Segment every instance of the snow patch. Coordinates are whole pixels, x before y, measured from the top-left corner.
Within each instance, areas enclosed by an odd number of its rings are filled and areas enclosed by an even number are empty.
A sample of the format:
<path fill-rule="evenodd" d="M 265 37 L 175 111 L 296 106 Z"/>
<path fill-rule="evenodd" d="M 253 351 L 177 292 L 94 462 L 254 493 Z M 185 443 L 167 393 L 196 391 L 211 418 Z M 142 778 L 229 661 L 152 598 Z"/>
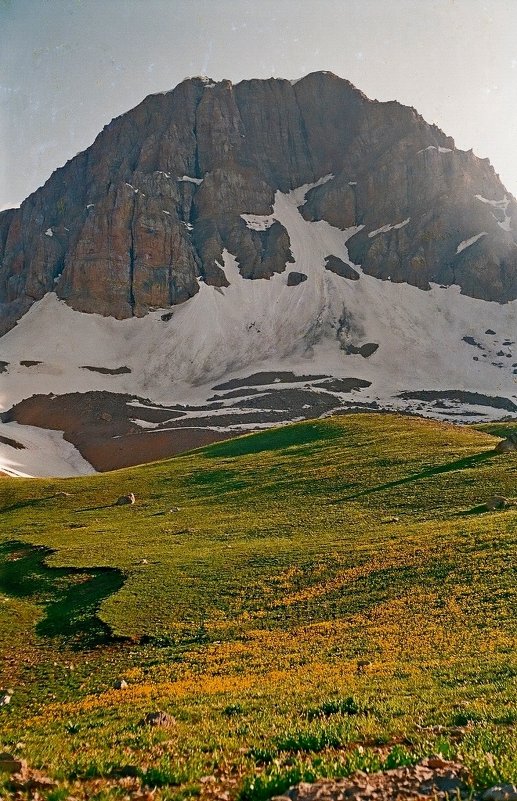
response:
<path fill-rule="evenodd" d="M 53 232 L 51 227 L 50 227 L 45 231 L 45 235 L 49 237 L 51 237 L 53 236 Z"/>
<path fill-rule="evenodd" d="M 503 199 L 499 201 L 491 200 L 484 198 L 481 194 L 476 194 L 475 198 L 486 204 L 490 205 L 498 209 L 504 213 L 504 220 L 500 221 L 494 213 L 493 215 L 501 229 L 507 232 L 511 232 L 511 217 L 508 213 L 508 207 L 510 203 L 510 199 L 505 195 Z"/>
<path fill-rule="evenodd" d="M 134 423 L 143 429 L 153 429 L 157 428 L 160 424 L 159 422 L 154 422 L 138 419 L 133 417 L 130 422 Z M 146 408 L 151 408 L 149 407 L 143 407 Z"/>
<path fill-rule="evenodd" d="M 410 221 L 410 218 L 408 218 L 403 221 L 399 223 L 395 224 L 388 224 L 381 227 L 369 233 L 367 237 L 371 238 L 381 233 L 385 233 L 393 230 L 400 229 L 407 225 Z"/>
<path fill-rule="evenodd" d="M 306 200 L 306 196 L 310 190 L 322 185 L 335 178 L 334 173 L 329 173 L 324 176 L 315 182 L 302 185 L 290 191 L 286 197 L 289 197 L 293 203 L 299 206 L 304 204 Z"/>
<path fill-rule="evenodd" d="M 416 153 L 418 154 L 432 150 L 435 150 L 440 153 L 448 153 L 452 152 L 452 148 L 447 148 L 440 146 L 437 147 L 432 145 L 430 145 L 424 148 L 423 148 Z"/>
<path fill-rule="evenodd" d="M 189 182 L 194 184 L 199 185 L 203 182 L 203 178 L 197 178 L 184 175 L 184 176 L 177 178 L 178 182 Z"/>
<path fill-rule="evenodd" d="M 43 476 L 66 477 L 91 474 L 96 472 L 92 466 L 86 461 L 72 444 L 63 439 L 63 432 L 23 425 L 13 422 L 0 424 L 0 433 L 24 446 L 23 449 L 14 449 L 10 446 L 0 442 L 0 470 L 12 476 L 28 477 L 33 476 Z"/>
<path fill-rule="evenodd" d="M 272 215 L 267 216 L 250 214 L 240 214 L 241 218 L 245 221 L 248 228 L 259 231 L 264 231 L 271 227 L 274 221 L 274 216 Z"/>
<path fill-rule="evenodd" d="M 488 234 L 486 232 L 482 232 L 466 240 L 463 240 L 457 247 L 456 254 L 462 253 L 461 252 L 472 245 L 482 237 Z"/>

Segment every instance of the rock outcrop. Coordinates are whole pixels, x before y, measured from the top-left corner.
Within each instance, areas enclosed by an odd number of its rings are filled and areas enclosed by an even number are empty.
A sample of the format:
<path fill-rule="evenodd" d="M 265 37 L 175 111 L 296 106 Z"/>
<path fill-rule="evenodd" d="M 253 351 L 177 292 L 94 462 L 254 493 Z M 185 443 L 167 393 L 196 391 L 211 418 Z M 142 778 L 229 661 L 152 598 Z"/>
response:
<path fill-rule="evenodd" d="M 350 255 L 370 275 L 427 288 L 431 282 L 460 285 L 465 294 L 502 303 L 517 297 L 517 204 L 505 190 L 488 161 L 454 148 L 454 142 L 435 126 L 427 124 L 413 108 L 370 100 L 348 82 L 330 73 L 314 73 L 294 83 L 278 79 L 215 83 L 205 78 L 187 79 L 170 92 L 149 96 L 139 106 L 109 123 L 89 148 L 71 160 L 18 208 L 0 212 L 0 334 L 11 328 L 33 303 L 51 290 L 77 310 L 122 318 L 145 315 L 148 310 L 182 303 L 199 291 L 199 279 L 218 287 L 228 283 L 221 264 L 224 248 L 235 256 L 243 279 L 266 280 L 293 261 L 288 233 L 278 221 L 254 225 L 253 215 L 272 215 L 275 190 L 288 191 L 331 174 L 333 178 L 309 191 L 302 212 L 306 220 L 325 220 L 336 227 L 364 226 L 348 243 Z M 356 277 L 334 261 L 327 266 L 347 278 Z"/>

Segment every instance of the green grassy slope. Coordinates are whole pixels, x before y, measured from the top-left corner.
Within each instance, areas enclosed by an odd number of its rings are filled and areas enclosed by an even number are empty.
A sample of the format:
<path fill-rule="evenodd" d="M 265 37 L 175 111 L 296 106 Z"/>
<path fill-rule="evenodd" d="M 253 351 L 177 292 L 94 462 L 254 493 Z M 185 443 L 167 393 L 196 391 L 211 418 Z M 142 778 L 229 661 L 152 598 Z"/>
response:
<path fill-rule="evenodd" d="M 513 736 L 517 590 L 514 577 L 517 508 L 485 514 L 478 508 L 491 494 L 517 496 L 517 456 L 493 454 L 494 436 L 469 428 L 389 415 L 353 415 L 291 426 L 221 443 L 168 461 L 77 480 L 0 480 L 0 630 L 3 679 L 19 688 L 7 713 L 1 710 L 5 747 L 23 738 L 29 757 L 66 781 L 71 777 L 106 776 L 115 764 L 145 764 L 164 795 L 208 793 L 207 773 L 232 794 L 259 797 L 299 776 L 347 773 L 356 763 L 366 769 L 436 751 L 462 753 L 480 787 L 498 778 L 517 778 Z M 177 719 L 173 734 L 154 733 L 137 723 L 150 708 L 167 708 Z M 123 694 L 107 690 L 114 678 L 124 673 L 131 685 Z M 135 506 L 113 507 L 117 496 L 133 491 L 137 499 Z M 112 734 L 109 744 L 95 731 L 101 722 Z"/>

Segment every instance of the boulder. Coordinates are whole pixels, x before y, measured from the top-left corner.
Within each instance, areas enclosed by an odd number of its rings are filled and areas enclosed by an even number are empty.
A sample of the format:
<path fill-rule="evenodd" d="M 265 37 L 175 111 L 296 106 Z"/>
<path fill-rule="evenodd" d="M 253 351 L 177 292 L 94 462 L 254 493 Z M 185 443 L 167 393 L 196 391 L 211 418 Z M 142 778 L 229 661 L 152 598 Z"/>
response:
<path fill-rule="evenodd" d="M 359 280 L 360 276 L 358 272 L 349 264 L 334 255 L 328 255 L 325 260 L 325 268 L 330 271 L 344 278 L 351 280 Z"/>
<path fill-rule="evenodd" d="M 20 759 L 9 753 L 0 753 L 0 773 L 7 773 L 11 774 L 16 773 L 24 773 L 27 769 L 27 765 L 26 760 Z"/>
<path fill-rule="evenodd" d="M 13 691 L 9 689 L 9 690 L 4 691 L 0 691 L 0 707 L 9 705 L 11 701 L 13 693 Z"/>
<path fill-rule="evenodd" d="M 354 355 L 360 355 L 364 358 L 368 358 L 379 349 L 379 343 L 365 343 L 365 344 L 358 346 L 351 344 L 345 345 L 343 349 L 347 354 Z"/>
<path fill-rule="evenodd" d="M 483 801 L 517 801 L 517 786 L 513 784 L 506 784 L 496 785 L 488 789 L 483 795 Z"/>
<path fill-rule="evenodd" d="M 134 493 L 130 493 L 119 497 L 115 503 L 115 505 L 119 506 L 122 505 L 130 505 L 134 504 L 136 499 Z"/>
<path fill-rule="evenodd" d="M 517 452 L 517 432 L 511 432 L 506 438 L 497 443 L 495 450 L 498 453 L 504 453 Z"/>
<path fill-rule="evenodd" d="M 148 725 L 152 727 L 160 727 L 167 728 L 173 726 L 176 722 L 174 718 L 166 712 L 162 711 L 154 711 L 146 714 L 142 722 L 143 725 Z"/>
<path fill-rule="evenodd" d="M 289 286 L 296 286 L 306 281 L 307 279 L 307 275 L 303 273 L 295 271 L 291 271 L 288 275 L 287 284 Z"/>
<path fill-rule="evenodd" d="M 488 511 L 492 511 L 504 509 L 511 505 L 510 501 L 506 498 L 502 496 L 493 496 L 486 501 L 485 506 Z"/>

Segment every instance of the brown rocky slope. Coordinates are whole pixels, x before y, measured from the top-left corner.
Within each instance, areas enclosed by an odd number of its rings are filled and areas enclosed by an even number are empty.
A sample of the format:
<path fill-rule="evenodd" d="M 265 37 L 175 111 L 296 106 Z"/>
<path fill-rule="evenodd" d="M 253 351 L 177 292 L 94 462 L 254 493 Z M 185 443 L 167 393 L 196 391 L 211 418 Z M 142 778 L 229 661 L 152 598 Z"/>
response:
<path fill-rule="evenodd" d="M 331 173 L 334 179 L 312 190 L 302 211 L 307 220 L 324 219 L 341 228 L 364 224 L 364 229 L 348 242 L 351 257 L 373 276 L 411 283 L 424 289 L 432 282 L 461 285 L 463 293 L 501 303 L 517 297 L 517 204 L 505 190 L 488 161 L 454 149 L 454 142 L 435 126 L 427 124 L 413 108 L 370 100 L 348 82 L 330 73 L 314 73 L 294 83 L 278 79 L 215 83 L 205 78 L 187 79 L 171 91 L 147 97 L 140 105 L 108 124 L 88 149 L 74 157 L 18 208 L 0 213 L 0 333 L 7 331 L 32 303 L 51 290 L 75 309 L 123 318 L 183 302 L 198 291 L 197 276 L 216 286 L 227 282 L 220 266 L 223 248 L 235 255 L 245 279 L 266 279 L 292 261 L 288 232 L 277 221 L 264 231 L 249 228 L 240 214 L 270 214 L 276 189 L 283 192 Z M 483 232 L 476 242 L 457 252 L 460 243 Z"/>

